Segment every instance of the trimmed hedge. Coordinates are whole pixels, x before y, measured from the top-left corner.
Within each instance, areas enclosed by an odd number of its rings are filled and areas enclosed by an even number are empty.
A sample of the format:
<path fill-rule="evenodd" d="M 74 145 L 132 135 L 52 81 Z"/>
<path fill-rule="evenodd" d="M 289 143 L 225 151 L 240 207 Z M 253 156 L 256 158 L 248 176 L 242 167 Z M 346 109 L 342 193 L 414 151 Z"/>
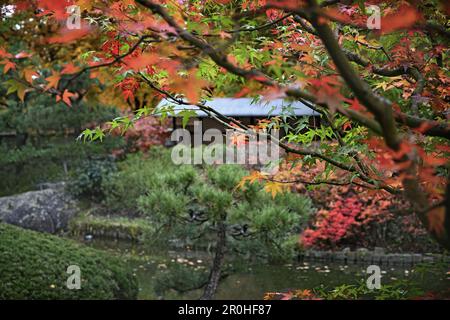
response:
<path fill-rule="evenodd" d="M 0 299 L 136 299 L 138 291 L 137 280 L 123 262 L 118 259 L 100 251 L 80 245 L 73 241 L 0 223 Z M 66 272 L 68 265 L 79 265 L 81 272 L 81 290 L 69 290 L 66 286 L 66 282 L 69 276 Z"/>

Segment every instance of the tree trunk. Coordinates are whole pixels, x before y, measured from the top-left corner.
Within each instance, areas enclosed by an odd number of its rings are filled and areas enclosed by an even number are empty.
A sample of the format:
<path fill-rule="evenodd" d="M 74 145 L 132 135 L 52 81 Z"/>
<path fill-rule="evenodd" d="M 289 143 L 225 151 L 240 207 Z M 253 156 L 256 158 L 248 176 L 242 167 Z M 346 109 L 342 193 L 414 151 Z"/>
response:
<path fill-rule="evenodd" d="M 223 214 L 219 223 L 218 224 L 217 238 L 216 249 L 214 258 L 208 282 L 200 299 L 201 300 L 209 300 L 213 299 L 218 287 L 221 276 L 221 271 L 224 260 L 226 244 L 226 226 L 225 222 L 226 218 L 226 214 Z"/>

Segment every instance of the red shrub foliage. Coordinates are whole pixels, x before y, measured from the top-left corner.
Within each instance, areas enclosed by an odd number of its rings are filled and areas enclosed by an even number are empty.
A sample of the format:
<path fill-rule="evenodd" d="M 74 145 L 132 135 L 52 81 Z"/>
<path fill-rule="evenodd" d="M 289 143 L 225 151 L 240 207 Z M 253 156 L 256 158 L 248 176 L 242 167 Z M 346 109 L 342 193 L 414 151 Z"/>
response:
<path fill-rule="evenodd" d="M 309 195 L 318 209 L 317 213 L 313 216 L 308 227 L 301 233 L 300 242 L 303 247 L 327 250 L 341 249 L 347 247 L 353 248 L 364 247 L 368 248 L 383 247 L 393 251 L 439 251 L 438 245 L 430 238 L 418 219 L 409 212 L 410 208 L 407 203 L 387 192 L 380 190 L 371 190 L 355 185 L 330 185 L 324 184 L 317 186 L 310 186 L 297 182 L 292 185 L 293 190 L 300 193 Z M 298 166 L 294 169 L 282 170 L 277 174 L 277 180 L 288 181 L 305 181 L 326 180 L 320 177 L 325 170 L 323 165 L 319 163 L 311 166 Z M 336 170 L 329 179 L 333 181 L 340 182 L 345 174 Z"/>
<path fill-rule="evenodd" d="M 162 122 L 159 118 L 149 116 L 144 118 L 137 120 L 132 127 L 127 130 L 124 135 L 126 142 L 125 148 L 119 149 L 112 152 L 116 156 L 121 156 L 126 153 L 145 152 L 155 145 L 163 145 L 170 134 L 168 128 L 166 120 Z M 120 130 L 113 130 L 113 135 L 121 135 Z"/>
<path fill-rule="evenodd" d="M 380 211 L 374 211 L 372 207 L 364 206 L 364 204 L 356 195 L 352 195 L 344 198 L 337 196 L 338 200 L 331 205 L 329 210 L 325 209 L 321 209 L 316 216 L 315 222 L 312 228 L 306 229 L 302 235 L 302 244 L 306 247 L 327 248 L 335 246 L 344 240 L 361 235 L 363 227 L 373 222 L 381 222 L 386 219 L 390 219 L 390 213 L 379 207 Z"/>
<path fill-rule="evenodd" d="M 319 208 L 309 227 L 302 232 L 299 240 L 304 248 L 331 249 L 337 249 L 345 247 L 355 248 L 360 247 L 372 248 L 376 246 L 380 246 L 396 251 L 410 251 L 439 250 L 437 244 L 433 242 L 415 215 L 405 214 L 409 208 L 404 203 L 397 200 L 389 194 L 382 192 L 371 192 L 363 188 L 352 186 L 326 186 L 308 192 Z"/>
<path fill-rule="evenodd" d="M 149 148 L 154 145 L 160 145 L 164 144 L 169 134 L 168 129 L 165 123 L 161 123 L 160 119 L 153 117 L 146 117 L 137 121 L 132 128 L 127 131 L 124 136 L 129 144 L 128 152 L 135 152 L 139 151 L 144 152 L 148 151 Z"/>

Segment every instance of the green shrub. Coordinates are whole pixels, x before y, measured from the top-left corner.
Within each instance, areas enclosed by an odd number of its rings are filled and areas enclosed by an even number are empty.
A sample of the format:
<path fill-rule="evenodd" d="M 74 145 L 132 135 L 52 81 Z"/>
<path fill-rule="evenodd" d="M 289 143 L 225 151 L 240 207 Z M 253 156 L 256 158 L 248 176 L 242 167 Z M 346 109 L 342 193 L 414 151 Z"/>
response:
<path fill-rule="evenodd" d="M 22 102 L 12 95 L 7 95 L 7 86 L 0 86 L 0 93 L 2 103 L 0 114 L 0 132 L 12 135 L 1 137 L 0 146 L 0 165 L 2 169 L 0 173 L 0 196 L 8 195 L 36 189 L 36 185 L 42 183 L 65 180 L 70 176 L 85 158 L 98 154 L 104 155 L 124 145 L 123 137 L 108 137 L 101 143 L 95 143 L 85 144 L 76 142 L 76 138 L 84 128 L 104 123 L 120 115 L 121 111 L 115 107 L 103 105 L 96 101 L 83 99 L 77 99 L 70 107 L 61 102 L 56 102 L 54 97 L 36 92 L 28 92 L 26 101 Z M 92 80 L 86 74 L 74 80 L 72 90 L 87 90 L 92 86 Z M 11 80 L 10 74 L 0 74 L 1 83 Z M 50 70 L 43 70 L 43 76 L 50 75 Z"/>
<path fill-rule="evenodd" d="M 241 180 L 245 176 L 249 173 L 242 167 L 238 165 L 221 165 L 219 166 L 212 166 L 207 168 L 207 173 L 209 181 L 214 185 L 221 189 L 231 191 L 235 189 L 237 185 Z"/>
<path fill-rule="evenodd" d="M 151 190 L 144 196 L 142 196 L 137 199 L 137 203 L 139 207 L 139 211 L 146 216 L 153 218 L 156 221 L 163 224 L 172 224 L 173 220 L 185 213 L 187 209 L 186 209 L 189 202 L 189 198 L 182 194 L 178 194 L 172 189 L 166 187 L 159 190 Z"/>
<path fill-rule="evenodd" d="M 85 247 L 70 240 L 63 239 L 50 235 L 22 229 L 11 225 L 0 223 L 0 299 L 136 299 L 138 290 L 136 279 L 121 261 L 100 251 Z M 81 273 L 81 290 L 69 290 L 66 286 L 66 281 L 69 276 L 66 272 L 68 265 L 76 265 L 80 267 Z"/>
<path fill-rule="evenodd" d="M 138 204 L 137 199 L 141 196 L 146 195 L 150 189 L 157 189 L 165 184 L 164 179 L 164 174 L 172 172 L 177 168 L 172 163 L 170 157 L 170 150 L 162 147 L 155 146 L 145 155 L 140 153 L 128 155 L 126 160 L 117 164 L 118 168 L 117 172 L 109 176 L 102 184 L 103 192 L 106 196 L 103 203 L 110 211 L 121 212 L 138 212 Z"/>
<path fill-rule="evenodd" d="M 247 185 L 245 189 L 236 188 L 238 184 L 249 172 L 239 165 L 198 166 L 188 165 L 175 165 L 170 159 L 171 149 L 152 148 L 149 155 L 131 155 L 124 161 L 118 164 L 119 170 L 110 176 L 104 184 L 105 207 L 119 211 L 136 213 L 159 226 L 164 226 L 167 239 L 182 239 L 186 244 L 204 246 L 208 241 L 213 243 L 215 225 L 225 214 L 230 247 L 236 247 L 240 251 L 258 251 L 267 256 L 292 255 L 297 242 L 293 240 L 302 228 L 313 208 L 310 199 L 301 195 L 291 193 L 279 194 L 274 198 L 263 190 L 263 186 L 258 183 Z M 250 243 L 247 248 L 241 243 Z"/>
<path fill-rule="evenodd" d="M 75 176 L 70 185 L 70 190 L 76 197 L 84 197 L 99 201 L 105 198 L 103 186 L 103 182 L 109 178 L 107 177 L 117 170 L 114 161 L 110 158 L 106 159 L 94 159 L 85 161 L 83 166 L 76 170 Z"/>
<path fill-rule="evenodd" d="M 0 173 L 0 196 L 8 195 L 37 189 L 37 184 L 48 182 L 65 180 L 72 175 L 77 178 L 76 173 L 78 169 L 84 166 L 87 158 L 101 158 L 111 153 L 112 150 L 120 146 L 122 142 L 121 138 L 106 139 L 104 143 L 89 143 L 84 144 L 76 141 L 74 137 L 70 138 L 57 138 L 47 139 L 43 145 L 39 146 L 35 146 L 28 144 L 20 148 L 12 148 L 4 144 L 0 144 L 0 165 L 3 169 Z"/>

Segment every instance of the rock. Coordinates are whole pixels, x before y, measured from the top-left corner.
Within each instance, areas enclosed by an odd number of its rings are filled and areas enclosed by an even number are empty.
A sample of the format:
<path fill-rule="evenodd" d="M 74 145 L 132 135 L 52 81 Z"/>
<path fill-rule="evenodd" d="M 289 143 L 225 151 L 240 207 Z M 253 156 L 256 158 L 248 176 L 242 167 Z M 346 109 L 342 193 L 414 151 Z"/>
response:
<path fill-rule="evenodd" d="M 354 252 L 349 252 L 346 254 L 347 260 L 347 262 L 351 264 L 355 263 L 356 261 L 356 253 Z"/>
<path fill-rule="evenodd" d="M 382 254 L 374 253 L 372 259 L 372 263 L 377 264 L 377 265 L 381 263 Z"/>
<path fill-rule="evenodd" d="M 344 262 L 346 260 L 346 256 L 345 253 L 341 252 L 336 252 L 335 255 L 335 260 L 339 262 Z"/>
<path fill-rule="evenodd" d="M 365 248 L 360 248 L 356 250 L 356 260 L 359 262 L 364 262 L 367 261 L 363 258 L 369 254 L 369 250 Z"/>
<path fill-rule="evenodd" d="M 410 254 L 404 254 L 403 253 L 402 258 L 403 261 L 402 261 L 404 265 L 411 265 L 413 262 L 413 256 Z"/>
<path fill-rule="evenodd" d="M 393 261 L 392 259 L 393 265 L 402 265 L 403 263 L 403 258 L 402 254 L 393 254 Z"/>
<path fill-rule="evenodd" d="M 374 252 L 376 254 L 381 255 L 385 254 L 385 249 L 381 247 L 374 247 L 373 253 Z"/>
<path fill-rule="evenodd" d="M 412 254 L 413 263 L 415 264 L 418 263 L 422 262 L 423 256 L 420 254 Z"/>
<path fill-rule="evenodd" d="M 363 255 L 362 260 L 363 262 L 368 263 L 372 263 L 373 261 L 373 253 L 369 252 L 367 254 Z"/>
<path fill-rule="evenodd" d="M 393 265 L 394 263 L 395 258 L 394 256 L 396 255 L 392 254 L 387 254 L 386 257 L 387 257 L 387 261 L 389 265 Z"/>
<path fill-rule="evenodd" d="M 64 184 L 55 184 L 52 187 L 37 191 L 32 191 L 12 196 L 4 197 L 0 198 L 0 221 L 19 226 L 28 229 L 44 232 L 55 233 L 61 230 L 65 230 L 70 219 L 79 212 L 76 201 L 64 191 Z"/>
<path fill-rule="evenodd" d="M 321 251 L 317 251 L 315 254 L 315 258 L 319 260 L 325 260 L 327 255 L 326 252 Z"/>
<path fill-rule="evenodd" d="M 362 256 L 368 254 L 369 252 L 369 250 L 365 248 L 359 248 L 356 250 L 357 254 Z"/>
<path fill-rule="evenodd" d="M 321 258 L 321 253 L 320 251 L 312 250 L 311 253 L 311 257 L 315 259 L 317 259 Z"/>

